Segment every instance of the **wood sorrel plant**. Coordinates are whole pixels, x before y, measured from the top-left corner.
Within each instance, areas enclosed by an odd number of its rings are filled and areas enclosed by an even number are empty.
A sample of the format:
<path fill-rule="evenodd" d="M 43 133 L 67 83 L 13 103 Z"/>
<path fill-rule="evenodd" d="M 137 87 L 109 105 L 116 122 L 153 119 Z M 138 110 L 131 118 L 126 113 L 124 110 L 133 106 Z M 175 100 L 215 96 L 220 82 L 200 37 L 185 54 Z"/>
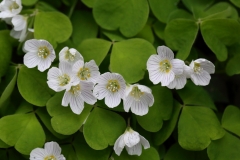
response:
<path fill-rule="evenodd" d="M 56 0 L 52 1 L 40 0 L 3 0 L 0 4 L 0 17 L 2 21 L 0 25 L 0 75 L 1 79 L 0 88 L 0 146 L 1 160 L 22 160 L 26 159 L 51 160 L 92 160 L 123 160 L 127 159 L 140 160 L 225 160 L 229 158 L 233 160 L 239 160 L 240 154 L 240 133 L 238 128 L 240 124 L 238 103 L 239 89 L 238 77 L 240 65 L 239 61 L 240 45 L 239 2 L 235 0 L 226 1 L 178 0 L 174 1 L 164 0 L 117 0 L 113 1 L 105 0 Z"/>

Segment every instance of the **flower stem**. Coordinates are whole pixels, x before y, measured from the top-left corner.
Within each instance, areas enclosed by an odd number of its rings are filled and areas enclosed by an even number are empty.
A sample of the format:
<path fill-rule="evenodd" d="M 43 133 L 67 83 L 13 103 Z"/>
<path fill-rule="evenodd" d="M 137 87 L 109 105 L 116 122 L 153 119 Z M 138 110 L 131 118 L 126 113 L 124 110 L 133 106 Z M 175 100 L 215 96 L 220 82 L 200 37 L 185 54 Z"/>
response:
<path fill-rule="evenodd" d="M 78 1 L 79 0 L 74 0 L 71 7 L 68 15 L 69 19 L 71 18 L 73 12 Z"/>

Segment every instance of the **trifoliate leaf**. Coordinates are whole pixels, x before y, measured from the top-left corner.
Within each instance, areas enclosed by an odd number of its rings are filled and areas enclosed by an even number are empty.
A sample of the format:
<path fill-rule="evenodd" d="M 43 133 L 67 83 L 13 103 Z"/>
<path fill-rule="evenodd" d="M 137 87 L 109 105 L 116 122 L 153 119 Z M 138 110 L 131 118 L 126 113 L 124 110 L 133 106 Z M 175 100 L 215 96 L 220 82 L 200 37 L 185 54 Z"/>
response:
<path fill-rule="evenodd" d="M 129 1 L 123 0 L 112 1 L 106 0 L 96 0 L 93 7 L 93 15 L 97 23 L 103 28 L 109 30 L 115 30 L 119 29 L 122 34 L 127 37 L 132 37 L 134 36 L 142 30 L 147 21 L 148 16 L 149 12 L 149 8 L 147 0 L 133 0 Z"/>
<path fill-rule="evenodd" d="M 84 58 L 84 61 L 87 62 L 91 60 L 95 60 L 96 64 L 98 65 L 102 64 L 101 63 L 104 59 L 109 51 L 112 44 L 111 42 L 102 39 L 98 39 L 96 38 L 94 39 L 87 39 L 82 42 L 78 47 L 78 51 L 81 53 Z"/>
<path fill-rule="evenodd" d="M 47 102 L 51 97 L 54 92 L 48 87 L 47 82 L 47 73 L 45 72 L 40 72 L 35 68 L 31 69 L 26 67 L 27 66 L 21 66 L 20 69 L 18 76 L 17 83 L 19 91 L 23 98 L 30 103 L 37 106 L 45 106 Z"/>
<path fill-rule="evenodd" d="M 181 9 L 177 9 L 175 10 L 169 15 L 168 19 L 168 23 L 173 20 L 176 19 L 183 19 L 194 20 L 193 16 L 188 12 L 185 10 Z"/>
<path fill-rule="evenodd" d="M 240 40 L 240 25 L 236 20 L 228 19 L 216 19 L 212 20 L 204 21 L 201 23 L 201 32 L 204 40 L 207 45 L 213 52 L 216 56 L 219 61 L 224 61 L 227 59 L 228 55 L 226 46 L 232 45 Z"/>
<path fill-rule="evenodd" d="M 101 32 L 108 38 L 113 42 L 120 41 L 128 39 L 127 38 L 123 36 L 120 32 L 120 31 L 117 30 L 115 31 L 106 30 L 102 29 Z"/>
<path fill-rule="evenodd" d="M 136 38 L 141 38 L 146 40 L 150 42 L 151 43 L 155 42 L 154 41 L 154 35 L 151 27 L 152 25 L 149 21 L 144 27 L 136 36 Z"/>
<path fill-rule="evenodd" d="M 104 149 L 108 147 L 108 145 L 113 145 L 119 136 L 124 133 L 124 132 L 126 128 L 126 123 L 124 119 L 121 116 L 114 112 L 99 108 L 95 108 L 89 116 L 84 126 L 83 131 L 84 136 L 86 141 L 90 147 L 96 150 L 100 150 Z"/>
<path fill-rule="evenodd" d="M 146 130 L 151 132 L 155 132 L 159 131 L 162 127 L 163 123 L 163 120 L 169 120 L 172 114 L 173 104 L 173 99 L 171 91 L 165 87 L 161 87 L 160 85 L 156 85 L 158 86 L 151 87 L 153 96 L 154 96 L 154 102 L 153 106 L 149 108 L 149 112 L 145 115 L 143 116 L 137 116 L 137 120 L 140 125 Z"/>
<path fill-rule="evenodd" d="M 212 140 L 216 140 L 221 138 L 224 136 L 225 132 L 221 126 L 215 114 L 210 108 L 193 106 L 184 106 L 182 110 L 180 118 L 178 124 L 178 141 L 182 148 L 189 150 L 202 150 L 208 147 Z"/>
<path fill-rule="evenodd" d="M 171 48 L 171 49 L 179 51 L 177 53 L 177 58 L 184 60 L 187 58 L 191 50 L 192 46 L 195 41 L 198 31 L 198 24 L 194 21 L 186 19 L 174 19 L 168 23 L 165 29 L 164 36 L 166 44 Z"/>
<path fill-rule="evenodd" d="M 179 1 L 180 0 L 149 0 L 149 2 L 151 9 L 153 13 L 157 18 L 160 22 L 167 23 L 168 18 L 171 13 L 172 12 L 178 8 L 177 5 Z"/>
<path fill-rule="evenodd" d="M 32 150 L 43 145 L 45 141 L 45 134 L 42 127 L 33 112 L 28 114 L 20 114 L 5 116 L 4 117 L 0 119 L 0 139 L 4 141 L 6 143 L 11 146 L 15 146 L 16 150 L 21 153 L 24 154 L 29 155 Z"/>
<path fill-rule="evenodd" d="M 98 31 L 98 27 L 92 16 L 91 12 L 83 11 L 75 11 L 72 16 L 71 18 L 72 22 L 73 29 L 72 38 L 74 44 L 79 45 L 83 40 L 91 38 L 96 38 Z"/>
<path fill-rule="evenodd" d="M 227 61 L 226 69 L 226 73 L 230 76 L 232 76 L 236 74 L 240 74 L 240 62 L 239 64 L 240 55 L 238 54 L 235 55 L 229 59 L 228 63 Z"/>
<path fill-rule="evenodd" d="M 239 108 L 230 105 L 226 108 L 222 117 L 222 127 L 231 132 L 239 136 L 240 136 L 240 112 Z"/>
<path fill-rule="evenodd" d="M 176 101 L 175 102 L 173 107 L 173 111 L 172 115 L 170 120 L 169 118 L 169 120 L 164 122 L 162 127 L 158 132 L 154 133 L 154 138 L 153 136 L 154 141 L 153 141 L 156 145 L 160 145 L 168 139 L 172 133 L 177 123 L 181 109 L 182 106 Z"/>
<path fill-rule="evenodd" d="M 151 55 L 156 53 L 156 51 L 152 44 L 145 40 L 137 38 L 133 38 L 135 39 L 131 39 L 124 41 L 114 43 L 112 50 L 110 62 L 110 70 L 113 72 L 119 73 L 120 74 L 124 77 L 125 81 L 129 83 L 133 83 L 138 81 L 143 78 L 143 77 L 145 73 L 147 60 Z"/>
<path fill-rule="evenodd" d="M 34 23 L 34 38 L 39 39 L 43 39 L 48 41 L 52 44 L 55 49 L 57 45 L 57 43 L 61 43 L 67 40 L 71 36 L 72 32 L 72 26 L 71 22 L 67 16 L 59 12 L 40 12 L 36 15 Z"/>
<path fill-rule="evenodd" d="M 225 136 L 222 138 L 218 140 L 214 141 L 212 141 L 207 150 L 208 155 L 210 159 L 211 160 L 226 160 L 230 158 L 232 159 L 230 160 L 239 160 L 240 154 L 239 149 L 240 151 L 240 142 L 239 138 L 232 135 L 227 132 L 226 132 Z"/>
<path fill-rule="evenodd" d="M 68 107 L 63 107 L 61 104 L 64 92 L 58 92 L 60 93 L 56 93 L 47 103 L 47 110 L 50 115 L 51 117 L 52 115 L 51 123 L 54 130 L 59 133 L 65 135 L 70 135 L 78 131 L 89 114 L 92 108 L 93 107 L 85 103 L 84 105 L 84 109 L 80 115 L 74 114 L 68 105 Z"/>

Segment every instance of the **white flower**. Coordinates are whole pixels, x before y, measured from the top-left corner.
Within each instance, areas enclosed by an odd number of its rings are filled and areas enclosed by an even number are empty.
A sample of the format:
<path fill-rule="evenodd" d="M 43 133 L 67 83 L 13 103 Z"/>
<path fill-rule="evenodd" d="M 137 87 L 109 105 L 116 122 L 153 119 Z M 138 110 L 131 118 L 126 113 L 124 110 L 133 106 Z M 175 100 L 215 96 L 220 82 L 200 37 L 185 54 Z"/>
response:
<path fill-rule="evenodd" d="M 74 74 L 78 79 L 84 81 L 82 80 L 86 80 L 94 83 L 94 85 L 97 81 L 97 79 L 100 74 L 99 69 L 94 60 L 89 61 L 84 64 L 85 63 L 81 60 L 77 61 L 73 66 L 73 70 Z"/>
<path fill-rule="evenodd" d="M 157 49 L 158 55 L 151 55 L 147 62 L 147 69 L 149 72 L 149 77 L 151 81 L 155 84 L 158 84 L 160 81 L 162 86 L 167 86 L 167 85 L 174 80 L 175 75 L 179 75 L 183 73 L 183 67 L 184 63 L 182 60 L 176 59 L 172 59 L 174 58 L 174 54 L 173 53 L 168 47 L 164 46 L 159 46 Z"/>
<path fill-rule="evenodd" d="M 177 89 L 181 89 L 186 85 L 187 79 L 187 78 L 191 78 L 190 77 L 191 70 L 189 66 L 185 65 L 184 64 L 184 69 L 182 74 L 180 75 L 175 75 L 175 77 L 173 81 L 167 86 L 168 88 L 172 89 L 176 88 Z"/>
<path fill-rule="evenodd" d="M 24 51 L 28 51 L 27 52 L 24 56 L 24 64 L 29 68 L 33 68 L 37 66 L 38 66 L 38 70 L 42 72 L 49 68 L 52 62 L 55 58 L 56 57 L 55 52 L 52 46 L 49 42 L 45 40 L 41 40 L 31 39 L 32 40 L 27 40 L 24 45 Z"/>
<path fill-rule="evenodd" d="M 126 87 L 125 81 L 121 75 L 116 73 L 110 73 L 108 72 L 98 76 L 97 81 L 98 84 L 94 87 L 93 94 L 96 98 L 100 100 L 104 98 L 105 98 L 105 103 L 109 108 L 113 108 L 119 105 L 121 101 L 121 98 L 123 98 L 125 89 Z"/>
<path fill-rule="evenodd" d="M 10 35 L 16 39 L 19 39 L 20 42 L 22 42 L 26 39 L 27 35 L 27 17 L 21 15 L 17 15 L 12 18 L 12 23 L 14 27 L 11 31 L 10 34 Z"/>
<path fill-rule="evenodd" d="M 92 105 L 98 100 L 94 97 L 92 92 L 94 84 L 91 82 L 84 81 L 80 81 L 79 84 L 75 85 L 76 86 L 71 86 L 71 89 L 65 92 L 64 96 L 62 100 L 62 105 L 64 106 L 68 106 L 69 103 L 70 105 L 70 107 L 72 111 L 76 114 L 80 114 L 84 108 L 84 102 L 85 102 Z"/>
<path fill-rule="evenodd" d="M 47 79 L 48 79 L 47 83 L 50 88 L 57 92 L 61 91 L 66 89 L 67 91 L 71 89 L 71 86 L 77 85 L 79 82 L 78 80 L 74 78 L 74 76 L 72 72 L 72 68 L 71 64 L 70 64 L 66 62 L 60 62 L 59 64 L 59 68 L 55 67 L 50 68 L 47 74 Z"/>
<path fill-rule="evenodd" d="M 136 155 L 140 156 L 142 152 L 142 144 L 144 148 L 145 149 L 150 148 L 150 144 L 149 143 L 143 136 L 139 135 L 139 133 L 133 130 L 129 127 L 128 127 L 125 132 L 125 133 L 120 136 L 116 141 L 114 145 L 114 149 L 115 153 L 119 156 L 121 153 L 125 145 L 127 151 L 129 155 Z"/>
<path fill-rule="evenodd" d="M 9 18 L 14 16 L 20 13 L 22 9 L 21 0 L 3 0 L 0 4 L 0 9 L 1 13 L 0 14 L 0 18 Z"/>
<path fill-rule="evenodd" d="M 148 108 L 153 105 L 154 101 L 154 97 L 153 97 L 151 89 L 147 87 L 142 85 L 134 84 L 135 85 L 130 85 L 130 86 L 126 88 L 125 95 L 123 102 L 124 110 L 127 112 L 129 112 L 130 107 L 131 109 L 131 111 L 137 115 L 141 115 L 140 116 L 147 114 L 149 109 Z"/>
<path fill-rule="evenodd" d="M 30 156 L 30 160 L 66 160 L 64 156 L 61 153 L 61 149 L 59 145 L 57 144 L 59 143 L 53 142 L 47 142 L 46 144 L 45 142 L 44 149 L 42 148 L 36 148 L 31 151 Z"/>
<path fill-rule="evenodd" d="M 204 86 L 209 84 L 211 78 L 210 74 L 213 74 L 215 71 L 215 67 L 213 63 L 205 59 L 201 58 L 191 62 L 189 66 L 191 68 L 191 72 L 190 77 L 194 84 L 197 85 Z"/>
<path fill-rule="evenodd" d="M 60 52 L 59 55 L 59 59 L 60 63 L 62 61 L 70 62 L 68 63 L 74 64 L 76 61 L 81 60 L 83 61 L 83 57 L 82 56 L 76 49 L 72 48 L 69 49 L 68 47 L 64 47 Z"/>

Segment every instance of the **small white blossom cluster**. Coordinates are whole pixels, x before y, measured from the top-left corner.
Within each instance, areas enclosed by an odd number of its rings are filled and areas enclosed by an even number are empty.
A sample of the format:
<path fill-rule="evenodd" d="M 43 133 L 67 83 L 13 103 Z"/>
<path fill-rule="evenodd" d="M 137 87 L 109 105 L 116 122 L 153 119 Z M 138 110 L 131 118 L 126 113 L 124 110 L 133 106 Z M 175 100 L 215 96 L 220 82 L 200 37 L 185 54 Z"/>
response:
<path fill-rule="evenodd" d="M 21 12 L 22 8 L 21 0 L 3 0 L 0 4 L 0 18 L 6 22 L 8 24 L 14 25 L 13 26 L 13 28 L 10 33 L 11 36 L 16 39 L 19 39 L 20 42 L 22 42 L 26 39 L 28 32 L 28 28 L 27 24 L 28 16 L 18 14 Z M 34 31 L 31 29 L 29 29 L 30 32 Z"/>
<path fill-rule="evenodd" d="M 159 46 L 157 49 L 158 54 L 156 55 L 151 55 L 147 62 L 147 69 L 149 73 L 149 77 L 151 81 L 155 84 L 161 83 L 162 86 L 166 86 L 171 89 L 182 89 L 185 85 L 187 81 L 187 77 L 191 79 L 195 85 L 204 86 L 208 85 L 211 79 L 210 74 L 213 74 L 215 71 L 215 67 L 213 63 L 205 59 L 201 58 L 191 62 L 190 66 L 185 65 L 185 64 L 182 60 L 178 59 L 174 59 L 174 53 L 168 47 L 164 46 Z"/>

